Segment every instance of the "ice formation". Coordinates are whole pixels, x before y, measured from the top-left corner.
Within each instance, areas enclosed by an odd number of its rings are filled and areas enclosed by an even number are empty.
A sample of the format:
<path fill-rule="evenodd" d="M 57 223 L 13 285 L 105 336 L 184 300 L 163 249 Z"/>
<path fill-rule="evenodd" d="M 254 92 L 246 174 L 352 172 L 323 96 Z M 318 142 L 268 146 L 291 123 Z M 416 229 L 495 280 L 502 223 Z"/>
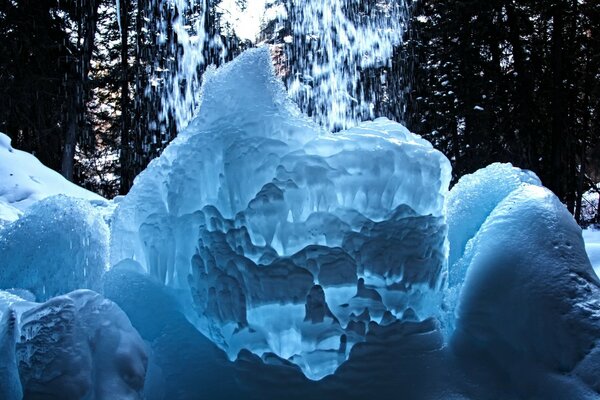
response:
<path fill-rule="evenodd" d="M 307 377 L 316 380 L 333 373 L 348 356 L 354 344 L 364 341 L 371 321 L 385 326 L 406 315 L 431 315 L 438 305 L 445 264 L 444 194 L 450 181 L 449 161 L 424 140 L 389 120 L 380 119 L 334 135 L 325 133 L 302 116 L 287 97 L 280 81 L 274 77 L 268 50 L 256 48 L 205 78 L 199 116 L 137 179 L 131 191 L 117 207 L 112 227 L 111 248 L 112 265 L 132 258 L 163 283 L 186 291 L 195 311 L 187 316 L 234 360 L 244 348 L 265 359 L 274 354 L 299 366 Z"/>
<path fill-rule="evenodd" d="M 41 199 L 51 196 L 62 194 L 91 201 L 102 202 L 103 198 L 96 194 L 88 191 L 68 181 L 57 172 L 45 167 L 34 155 L 15 149 L 11 145 L 11 138 L 0 132 L 0 224 L 5 220 L 15 220 L 19 213 L 14 210 L 24 211 L 30 206 Z"/>
<path fill-rule="evenodd" d="M 47 197 L 53 191 L 44 185 L 30 192 L 31 176 L 22 174 L 12 183 L 0 187 L 0 256 L 0 345 L 0 399 L 44 397 L 106 399 L 236 398 L 309 398 L 380 399 L 413 398 L 436 399 L 599 399 L 600 282 L 590 264 L 579 227 L 559 200 L 530 172 L 499 163 L 462 178 L 448 195 L 449 162 L 426 141 L 387 119 L 379 119 L 336 134 L 326 133 L 299 113 L 272 72 L 268 51 L 258 48 L 206 76 L 199 117 L 137 179 L 132 191 L 113 207 L 98 198 Z M 597 233 L 587 231 L 588 253 L 595 260 Z M 0 135 L 0 151 L 14 152 L 6 138 Z M 67 195 L 80 193 L 67 185 L 61 188 Z M 0 172 L 9 167 L 0 157 Z M 107 221 L 111 223 L 110 252 Z"/>
<path fill-rule="evenodd" d="M 91 291 L 79 290 L 62 296 L 53 298 L 42 304 L 29 302 L 7 292 L 0 292 L 0 307 L 3 323 L 0 344 L 3 357 L 0 362 L 0 394 L 3 399 L 20 399 L 23 394 L 25 398 L 104 399 L 141 399 L 148 360 L 145 345 L 125 314 L 114 303 Z"/>
<path fill-rule="evenodd" d="M 541 186 L 539 178 L 532 172 L 514 167 L 510 164 L 495 163 L 472 174 L 463 176 L 448 194 L 446 217 L 448 226 L 449 256 L 449 265 L 453 265 L 463 254 L 467 242 L 473 238 L 484 222 L 498 204 L 512 192 L 525 183 Z M 456 281 L 462 280 L 462 276 L 456 277 Z"/>
<path fill-rule="evenodd" d="M 600 387 L 597 373 L 600 366 L 600 349 L 597 342 L 600 337 L 600 282 L 594 273 L 586 255 L 580 229 L 562 203 L 548 189 L 530 184 L 524 184 L 516 188 L 495 207 L 472 240 L 467 245 L 462 261 L 467 267 L 457 312 L 456 332 L 453 337 L 454 346 L 462 358 L 488 369 L 495 368 L 494 377 L 505 376 L 505 384 L 515 398 L 538 398 L 577 399 L 598 398 Z"/>
<path fill-rule="evenodd" d="M 42 200 L 32 205 L 21 218 L 0 229 L 0 253 L 2 257 L 0 264 L 0 289 L 19 288 L 29 290 L 40 301 L 78 289 L 99 289 L 101 275 L 108 268 L 109 233 L 108 228 L 100 213 L 86 201 L 59 195 Z"/>

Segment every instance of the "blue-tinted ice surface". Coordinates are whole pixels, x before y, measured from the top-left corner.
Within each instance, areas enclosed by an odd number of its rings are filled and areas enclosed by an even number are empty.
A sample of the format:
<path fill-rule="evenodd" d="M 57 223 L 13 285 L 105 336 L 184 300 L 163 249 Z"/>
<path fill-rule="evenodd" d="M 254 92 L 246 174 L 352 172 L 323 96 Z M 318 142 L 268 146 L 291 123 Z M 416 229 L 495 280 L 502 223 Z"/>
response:
<path fill-rule="evenodd" d="M 247 52 L 228 65 L 206 75 L 198 118 L 137 178 L 134 187 L 117 207 L 112 228 L 111 263 L 135 258 L 149 273 L 171 287 L 185 290 L 193 306 L 187 316 L 234 361 L 243 349 L 262 357 L 272 353 L 299 366 L 309 379 L 319 379 L 331 374 L 346 360 L 354 344 L 364 342 L 370 322 L 388 326 L 407 312 L 418 317 L 435 314 L 445 271 L 445 231 L 443 208 L 450 175 L 449 161 L 429 143 L 398 124 L 382 118 L 336 134 L 327 134 L 304 117 L 288 99 L 281 83 L 273 74 L 269 52 L 265 48 Z"/>
<path fill-rule="evenodd" d="M 40 301 L 78 289 L 99 289 L 102 273 L 108 268 L 109 230 L 100 213 L 87 201 L 61 195 L 46 198 L 32 205 L 22 217 L 0 229 L 0 252 L 2 260 L 0 264 L 1 289 L 16 288 L 29 290 Z"/>
<path fill-rule="evenodd" d="M 493 366 L 508 377 L 507 384 L 518 398 L 541 398 L 572 399 L 599 398 L 600 382 L 597 374 L 600 367 L 600 349 L 597 342 L 600 337 L 600 284 L 587 257 L 580 229 L 563 204 L 548 190 L 537 185 L 523 184 L 516 188 L 495 207 L 466 248 L 460 264 L 465 264 L 465 276 L 456 313 L 456 330 L 452 337 L 453 345 L 464 360 L 484 366 Z M 479 172 L 480 177 L 486 180 L 486 172 Z"/>
<path fill-rule="evenodd" d="M 0 335 L 0 398 L 38 397 L 43 392 L 71 398 L 224 399 L 398 399 L 599 399 L 600 284 L 585 253 L 580 230 L 561 202 L 531 173 L 498 163 L 463 178 L 448 195 L 449 162 L 425 141 L 383 118 L 334 135 L 320 130 L 297 112 L 272 74 L 267 52 L 255 49 L 220 70 L 208 73 L 199 118 L 140 176 L 130 194 L 119 200 L 117 211 L 97 198 L 87 202 L 66 197 L 48 198 L 43 190 L 20 205 L 9 200 L 23 197 L 8 190 L 0 200 L 0 289 Z M 79 287 L 97 288 L 105 297 L 89 291 L 66 292 Z M 0 135 L 0 147 L 12 154 L 9 143 Z M 109 252 L 106 221 L 113 225 Z"/>
<path fill-rule="evenodd" d="M 0 355 L 0 395 L 2 399 L 17 400 L 24 398 L 54 399 L 142 399 L 148 359 L 145 344 L 130 322 L 127 316 L 116 304 L 89 290 L 78 290 L 49 300 L 40 304 L 28 301 L 12 293 L 0 291 Z"/>
<path fill-rule="evenodd" d="M 452 265 L 462 256 L 467 242 L 474 237 L 481 226 L 497 205 L 514 190 L 526 183 L 541 186 L 540 180 L 533 172 L 516 168 L 509 164 L 495 163 L 472 174 L 463 176 L 450 192 L 447 198 L 447 209 L 446 216 L 448 227 L 448 239 L 450 247 L 448 263 Z M 456 277 L 451 276 L 450 280 L 462 281 L 462 276 Z"/>

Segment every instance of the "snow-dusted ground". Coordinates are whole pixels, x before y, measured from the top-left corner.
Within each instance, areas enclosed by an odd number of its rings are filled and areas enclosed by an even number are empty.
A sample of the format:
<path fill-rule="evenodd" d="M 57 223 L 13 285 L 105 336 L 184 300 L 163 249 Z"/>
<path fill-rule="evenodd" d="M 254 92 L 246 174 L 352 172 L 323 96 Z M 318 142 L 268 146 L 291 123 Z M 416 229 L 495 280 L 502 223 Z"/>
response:
<path fill-rule="evenodd" d="M 600 276 L 600 230 L 587 229 L 583 231 L 583 236 L 585 243 L 587 253 L 593 267 L 597 275 Z"/>
<path fill-rule="evenodd" d="M 44 198 L 55 195 L 62 194 L 77 198 L 98 201 L 102 201 L 103 197 L 84 189 L 70 182 L 57 172 L 45 166 L 33 155 L 13 148 L 11 144 L 11 139 L 6 135 L 0 132 L 0 220 L 10 221 L 15 219 L 32 204 Z"/>

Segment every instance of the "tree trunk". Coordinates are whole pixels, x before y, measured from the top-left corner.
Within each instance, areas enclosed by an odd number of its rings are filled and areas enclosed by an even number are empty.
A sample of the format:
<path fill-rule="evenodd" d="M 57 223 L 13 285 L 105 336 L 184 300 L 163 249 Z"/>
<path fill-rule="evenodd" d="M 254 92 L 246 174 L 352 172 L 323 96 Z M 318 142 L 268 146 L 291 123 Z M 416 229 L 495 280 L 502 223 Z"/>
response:
<path fill-rule="evenodd" d="M 131 148 L 129 133 L 130 128 L 129 125 L 129 98 L 128 65 L 128 59 L 129 49 L 128 42 L 129 20 L 129 4 L 130 0 L 121 0 L 120 3 L 121 8 L 120 13 L 121 19 L 120 23 L 121 29 L 121 95 L 120 99 L 121 117 L 121 146 L 120 150 L 121 176 L 120 194 L 126 194 L 130 187 L 132 182 L 130 159 L 130 146 Z"/>
<path fill-rule="evenodd" d="M 98 11 L 100 1 L 94 0 L 89 0 L 83 3 L 86 5 L 84 10 L 79 9 L 78 34 L 79 38 L 83 37 L 83 43 L 82 47 L 76 49 L 77 59 L 77 63 L 74 75 L 71 82 L 72 88 L 70 96 L 67 127 L 61 165 L 61 172 L 63 176 L 69 180 L 73 181 L 74 163 L 74 159 L 76 147 L 85 117 L 85 109 L 88 96 L 88 77 L 94 46 L 94 40 L 96 32 Z M 77 3 L 79 8 L 81 3 Z"/>
<path fill-rule="evenodd" d="M 564 156 L 563 151 L 566 143 L 563 139 L 568 136 L 564 128 L 563 119 L 566 117 L 563 100 L 564 92 L 562 56 L 563 49 L 564 9 L 562 2 L 559 0 L 552 10 L 552 19 L 553 23 L 552 36 L 551 64 L 552 68 L 551 111 L 551 174 L 552 180 L 549 186 L 560 199 L 564 201 L 566 196 L 565 171 L 568 171 L 569 166 L 564 164 Z M 573 212 L 572 206 L 569 211 Z"/>

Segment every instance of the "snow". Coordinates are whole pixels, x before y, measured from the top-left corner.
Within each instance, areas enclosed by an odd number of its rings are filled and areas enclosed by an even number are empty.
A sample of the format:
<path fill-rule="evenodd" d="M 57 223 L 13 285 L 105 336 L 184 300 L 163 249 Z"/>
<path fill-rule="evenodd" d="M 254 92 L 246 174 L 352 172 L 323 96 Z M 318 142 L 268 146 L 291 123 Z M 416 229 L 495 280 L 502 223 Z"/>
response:
<path fill-rule="evenodd" d="M 177 139 L 138 177 L 130 193 L 118 204 L 112 227 L 111 264 L 134 258 L 155 278 L 172 287 L 186 290 L 194 305 L 193 316 L 201 332 L 218 344 L 234 361 L 244 348 L 265 359 L 271 352 L 299 366 L 309 379 L 318 380 L 332 373 L 346 360 L 354 344 L 365 340 L 365 329 L 353 330 L 354 324 L 387 323 L 401 317 L 408 307 L 423 315 L 429 313 L 443 278 L 445 249 L 443 215 L 444 198 L 450 179 L 449 161 L 426 141 L 398 124 L 382 118 L 334 135 L 323 131 L 304 117 L 290 101 L 280 80 L 275 77 L 267 48 L 249 51 L 219 70 L 209 72 L 205 79 L 199 115 Z M 324 311 L 327 305 L 323 294 L 338 288 L 346 295 L 333 309 Z M 360 284 L 380 293 L 375 298 L 359 299 Z"/>
<path fill-rule="evenodd" d="M 587 223 L 595 221 L 598 216 L 598 204 L 600 196 L 600 184 L 596 184 L 595 187 L 584 193 L 582 199 L 582 220 Z"/>
<path fill-rule="evenodd" d="M 510 164 L 494 163 L 487 167 L 479 170 L 472 174 L 463 176 L 450 192 L 447 198 L 446 211 L 446 216 L 448 227 L 448 239 L 450 248 L 448 264 L 452 266 L 463 254 L 467 242 L 473 238 L 483 223 L 498 204 L 513 191 L 525 183 L 541 186 L 540 180 L 533 172 L 516 168 Z M 463 276 L 458 276 L 455 280 L 461 280 Z M 451 280 L 455 278 L 451 276 Z"/>
<path fill-rule="evenodd" d="M 22 212 L 18 209 L 6 203 L 0 202 L 0 228 L 7 224 L 16 220 L 22 215 Z"/>
<path fill-rule="evenodd" d="M 524 183 L 499 203 L 467 246 L 462 261 L 468 266 L 457 312 L 457 326 L 452 341 L 461 357 L 477 359 L 483 365 L 496 365 L 500 374 L 506 374 L 506 384 L 515 394 L 515 398 L 596 398 L 600 385 L 597 378 L 600 356 L 597 340 L 600 336 L 600 282 L 594 273 L 586 255 L 581 230 L 562 203 L 548 189 Z M 558 375 L 569 372 L 564 378 Z"/>
<path fill-rule="evenodd" d="M 26 398 L 98 398 L 140 399 L 147 367 L 147 356 L 144 343 L 124 312 L 112 302 L 93 292 L 85 290 L 78 290 L 40 304 L 28 302 L 6 292 L 0 292 L 0 310 L 3 322 L 0 345 L 5 353 L 0 362 L 0 374 L 12 375 L 11 379 L 2 379 L 0 386 L 2 398 L 20 399 L 23 392 Z"/>
<path fill-rule="evenodd" d="M 36 202 L 44 198 L 55 195 L 62 194 L 77 198 L 100 202 L 105 201 L 102 197 L 86 190 L 68 181 L 58 173 L 46 167 L 36 158 L 31 154 L 15 149 L 11 145 L 11 138 L 0 132 L 0 220 L 9 221 L 15 217 L 16 209 L 22 212 Z"/>

